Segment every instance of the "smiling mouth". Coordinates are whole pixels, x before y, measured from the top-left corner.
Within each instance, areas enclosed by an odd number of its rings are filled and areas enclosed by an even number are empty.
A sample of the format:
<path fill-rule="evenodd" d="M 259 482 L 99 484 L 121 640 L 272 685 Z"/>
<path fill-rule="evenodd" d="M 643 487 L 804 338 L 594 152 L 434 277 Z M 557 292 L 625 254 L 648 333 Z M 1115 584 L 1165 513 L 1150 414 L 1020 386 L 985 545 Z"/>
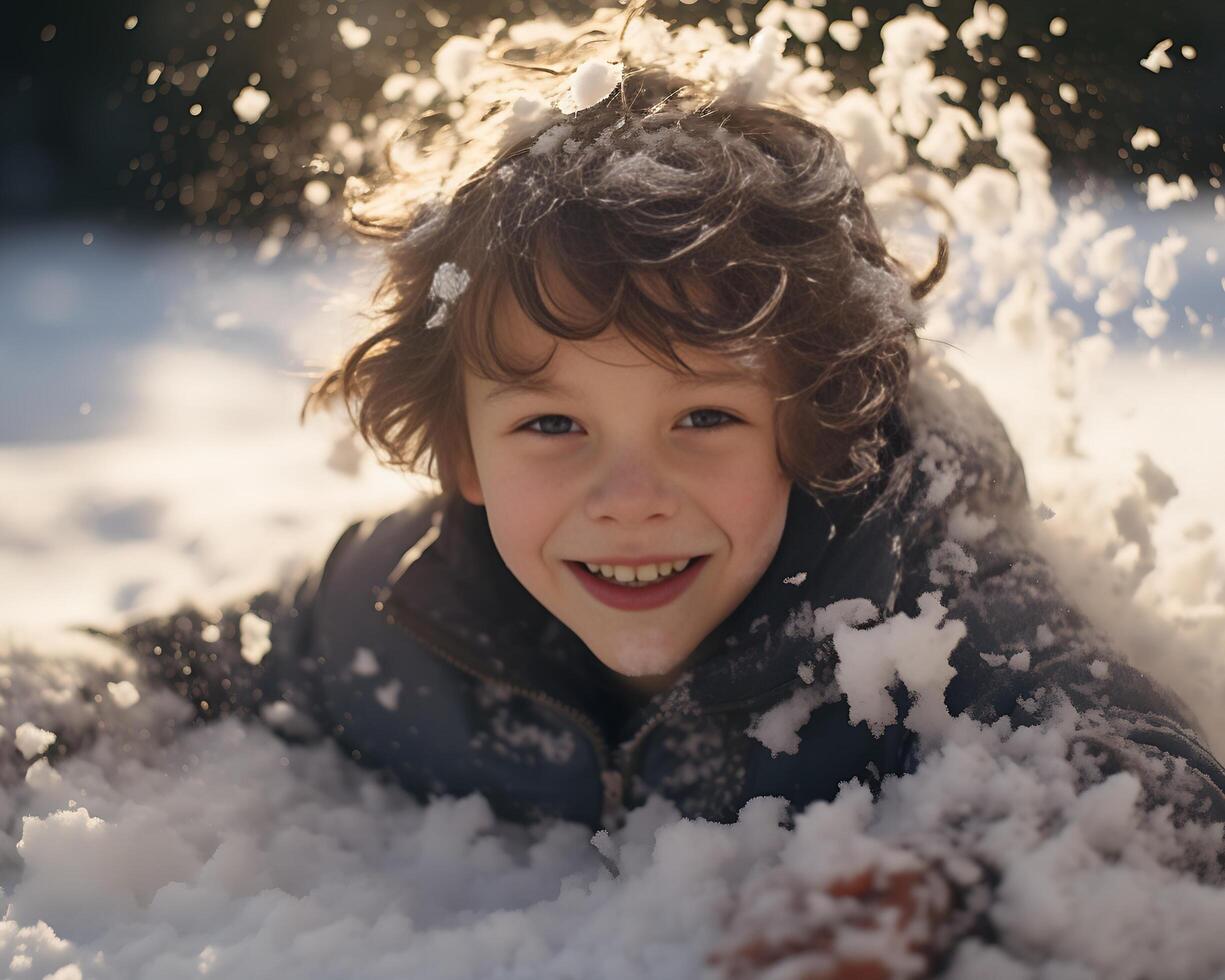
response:
<path fill-rule="evenodd" d="M 611 566 L 614 575 L 610 578 L 603 573 L 604 566 L 595 566 L 597 570 L 593 573 L 586 563 L 568 560 L 564 562 L 591 596 L 605 605 L 624 611 L 645 611 L 668 605 L 687 591 L 711 556 L 702 555 L 672 563 L 673 567 L 668 574 L 646 581 L 638 581 L 637 571 L 645 566 Z M 619 567 L 623 578 L 631 567 L 635 572 L 634 581 L 619 581 L 616 574 Z M 646 573 L 649 578 L 651 573 L 649 568 Z"/>
<path fill-rule="evenodd" d="M 640 588 L 649 586 L 668 579 L 682 572 L 693 563 L 707 556 L 700 555 L 695 557 L 640 565 L 614 564 L 602 564 L 587 562 L 571 562 L 570 564 L 584 568 L 589 574 L 609 583 L 629 588 Z"/>

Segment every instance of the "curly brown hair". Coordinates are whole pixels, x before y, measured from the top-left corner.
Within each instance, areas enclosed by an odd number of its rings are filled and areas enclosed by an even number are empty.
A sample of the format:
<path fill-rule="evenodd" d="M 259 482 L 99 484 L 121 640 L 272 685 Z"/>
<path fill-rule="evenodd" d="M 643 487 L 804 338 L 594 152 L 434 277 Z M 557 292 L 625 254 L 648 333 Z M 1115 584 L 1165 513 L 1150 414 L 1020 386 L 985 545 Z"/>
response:
<path fill-rule="evenodd" d="M 690 371 L 677 349 L 684 344 L 761 364 L 776 393 L 779 458 L 784 471 L 811 493 L 849 491 L 877 474 L 885 419 L 904 396 L 920 313 L 917 302 L 943 274 L 944 241 L 936 267 L 920 282 L 890 256 L 840 144 L 828 130 L 783 108 L 719 97 L 657 65 L 628 66 L 613 96 L 505 145 L 462 181 L 452 197 L 414 198 L 412 167 L 351 200 L 350 223 L 359 233 L 387 241 L 388 269 L 375 299 L 383 322 L 313 386 L 302 411 L 341 397 L 361 435 L 388 464 L 417 470 L 424 460 L 448 494 L 456 488 L 460 454 L 470 453 L 463 399 L 463 367 L 498 381 L 520 380 L 541 366 L 511 363 L 498 348 L 495 311 L 500 290 L 507 289 L 538 326 L 560 340 L 588 340 L 614 324 L 642 352 L 673 371 Z M 542 295 L 540 265 L 547 260 L 600 314 L 595 320 L 564 315 Z M 526 72 L 522 52 L 502 47 L 506 71 Z M 453 288 L 439 290 L 440 267 Z"/>

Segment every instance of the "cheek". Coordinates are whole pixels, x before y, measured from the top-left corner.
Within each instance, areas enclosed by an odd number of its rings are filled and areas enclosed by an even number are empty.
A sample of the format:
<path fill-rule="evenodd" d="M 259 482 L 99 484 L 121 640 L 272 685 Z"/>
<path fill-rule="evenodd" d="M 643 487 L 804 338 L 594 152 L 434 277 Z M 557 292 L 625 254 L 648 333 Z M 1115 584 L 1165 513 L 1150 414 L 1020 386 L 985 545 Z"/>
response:
<path fill-rule="evenodd" d="M 776 553 L 784 529 L 791 486 L 791 482 L 780 474 L 772 472 L 763 473 L 753 479 L 738 479 L 733 487 L 727 487 L 719 511 L 722 525 L 731 540 L 733 553 L 739 553 L 738 567 L 746 580 L 755 581 L 764 571 Z"/>
<path fill-rule="evenodd" d="M 491 532 L 502 558 L 517 576 L 528 576 L 538 562 L 542 549 L 554 527 L 561 506 L 555 481 L 542 481 L 530 468 L 511 463 L 507 465 L 489 467 L 487 480 L 483 474 L 482 485 Z"/>

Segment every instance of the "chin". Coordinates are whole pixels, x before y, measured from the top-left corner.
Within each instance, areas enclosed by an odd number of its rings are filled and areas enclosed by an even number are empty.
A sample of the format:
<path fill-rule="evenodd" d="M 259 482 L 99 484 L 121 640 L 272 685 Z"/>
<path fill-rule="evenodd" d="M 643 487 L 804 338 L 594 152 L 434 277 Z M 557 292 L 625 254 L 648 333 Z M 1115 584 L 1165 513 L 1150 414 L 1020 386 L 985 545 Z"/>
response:
<path fill-rule="evenodd" d="M 588 644 L 605 666 L 627 677 L 642 678 L 665 675 L 683 661 L 687 652 L 676 650 L 675 640 L 670 640 L 662 630 L 647 630 L 625 633 L 597 645 Z"/>

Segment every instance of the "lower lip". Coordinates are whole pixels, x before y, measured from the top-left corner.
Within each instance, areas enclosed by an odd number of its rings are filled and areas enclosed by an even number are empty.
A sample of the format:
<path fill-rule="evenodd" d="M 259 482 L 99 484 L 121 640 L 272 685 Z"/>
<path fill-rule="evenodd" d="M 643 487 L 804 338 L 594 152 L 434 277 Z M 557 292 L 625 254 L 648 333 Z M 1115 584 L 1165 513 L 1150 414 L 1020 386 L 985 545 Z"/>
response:
<path fill-rule="evenodd" d="M 648 585 L 632 587 L 616 584 L 588 571 L 582 563 L 566 561 L 567 565 L 591 595 L 608 606 L 621 610 L 634 611 L 650 610 L 664 606 L 679 597 L 693 582 L 709 556 L 692 559 L 684 570 Z"/>

